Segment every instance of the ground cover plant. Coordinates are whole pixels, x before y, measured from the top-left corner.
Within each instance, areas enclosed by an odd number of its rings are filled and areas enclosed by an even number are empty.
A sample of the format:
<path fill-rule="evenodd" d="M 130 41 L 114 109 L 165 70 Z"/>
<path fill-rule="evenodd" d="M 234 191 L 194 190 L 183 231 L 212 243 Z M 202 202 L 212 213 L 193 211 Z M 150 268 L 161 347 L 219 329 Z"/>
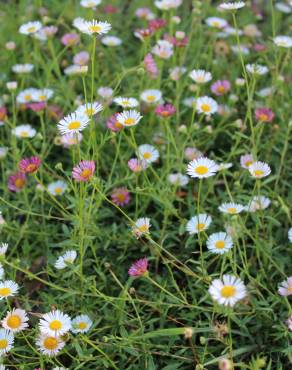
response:
<path fill-rule="evenodd" d="M 122 0 L 10 0 L 0 3 L 1 32 L 0 77 L 0 165 L 1 169 L 0 218 L 0 369 L 129 369 L 133 370 L 220 369 L 291 369 L 292 291 L 291 149 L 291 36 L 292 1 L 260 1 Z"/>

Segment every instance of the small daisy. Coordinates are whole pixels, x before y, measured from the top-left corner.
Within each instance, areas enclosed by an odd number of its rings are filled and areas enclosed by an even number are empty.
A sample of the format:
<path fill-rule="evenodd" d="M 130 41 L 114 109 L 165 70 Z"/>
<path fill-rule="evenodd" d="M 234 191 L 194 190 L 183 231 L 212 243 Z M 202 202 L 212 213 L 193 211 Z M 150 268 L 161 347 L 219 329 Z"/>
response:
<path fill-rule="evenodd" d="M 131 198 L 130 195 L 129 191 L 124 187 L 120 187 L 122 188 L 115 188 L 112 193 L 111 196 L 112 202 L 119 206 L 123 206 L 129 203 Z"/>
<path fill-rule="evenodd" d="M 2 243 L 4 242 L 0 243 L 0 256 L 2 256 L 6 254 L 8 247 L 9 246 L 8 243 Z"/>
<path fill-rule="evenodd" d="M 41 22 L 37 21 L 32 21 L 34 22 L 29 22 L 24 24 L 20 26 L 19 31 L 21 34 L 28 35 L 33 34 L 40 30 L 42 27 L 42 26 Z"/>
<path fill-rule="evenodd" d="M 291 244 L 292 242 L 292 228 L 289 228 L 288 233 L 288 239 Z"/>
<path fill-rule="evenodd" d="M 263 123 L 263 122 L 265 123 L 273 121 L 273 120 L 275 116 L 274 112 L 271 109 L 264 107 L 260 108 L 257 108 L 255 111 L 255 116 L 257 120 L 258 121 Z"/>
<path fill-rule="evenodd" d="M 71 320 L 69 316 L 58 310 L 55 310 L 50 312 L 43 315 L 39 322 L 40 330 L 43 333 L 57 337 L 63 335 L 68 332 L 71 328 Z"/>
<path fill-rule="evenodd" d="M 81 0 L 80 3 L 81 6 L 85 8 L 94 8 L 100 4 L 101 2 L 101 0 Z"/>
<path fill-rule="evenodd" d="M 274 38 L 274 43 L 278 46 L 286 48 L 291 48 L 292 46 L 292 38 L 288 36 L 278 36 Z"/>
<path fill-rule="evenodd" d="M 121 97 L 117 97 L 112 101 L 118 105 L 124 108 L 124 109 L 133 108 L 137 107 L 139 104 L 138 100 L 134 98 L 129 97 L 131 98 L 122 97 L 120 96 Z"/>
<path fill-rule="evenodd" d="M 90 57 L 89 53 L 86 51 L 81 51 L 74 56 L 73 61 L 74 64 L 77 65 L 81 66 L 86 65 L 88 64 Z"/>
<path fill-rule="evenodd" d="M 62 145 L 66 148 L 71 147 L 69 146 L 75 145 L 82 141 L 83 136 L 82 135 L 81 133 L 76 133 L 72 136 L 73 135 L 69 133 L 69 134 L 62 135 L 62 136 L 60 139 Z"/>
<path fill-rule="evenodd" d="M 212 75 L 211 73 L 204 70 L 198 69 L 200 70 L 192 70 L 189 75 L 189 76 L 192 80 L 198 84 L 203 84 L 208 82 L 212 79 Z"/>
<path fill-rule="evenodd" d="M 246 69 L 249 73 L 257 75 L 263 75 L 267 73 L 268 73 L 268 68 L 265 66 L 257 64 L 247 64 L 246 67 Z"/>
<path fill-rule="evenodd" d="M 219 210 L 224 213 L 232 214 L 238 214 L 242 212 L 246 208 L 242 205 L 237 203 L 229 202 L 231 203 L 224 203 L 219 206 Z"/>
<path fill-rule="evenodd" d="M 145 162 L 149 164 L 155 162 L 159 157 L 159 153 L 157 149 L 155 149 L 155 147 L 148 144 L 142 144 L 144 145 L 140 145 L 137 150 L 137 155 L 140 160 L 144 160 Z"/>
<path fill-rule="evenodd" d="M 288 279 L 280 283 L 278 290 L 278 293 L 283 296 L 288 296 L 292 295 L 292 276 L 291 276 L 287 278 Z"/>
<path fill-rule="evenodd" d="M 75 75 L 86 74 L 88 71 L 88 66 L 86 65 L 82 66 L 78 65 L 72 65 L 64 69 L 64 73 L 67 75 Z"/>
<path fill-rule="evenodd" d="M 13 192 L 19 192 L 25 187 L 26 181 L 26 175 L 22 172 L 18 172 L 8 177 L 8 189 Z"/>
<path fill-rule="evenodd" d="M 156 7 L 162 10 L 169 10 L 177 8 L 182 4 L 183 0 L 158 0 L 154 3 Z"/>
<path fill-rule="evenodd" d="M 90 120 L 88 116 L 74 112 L 74 113 L 68 115 L 61 120 L 58 124 L 58 128 L 62 135 L 70 133 L 72 134 L 80 132 L 85 129 L 88 124 Z"/>
<path fill-rule="evenodd" d="M 19 138 L 33 138 L 36 134 L 36 130 L 29 124 L 24 124 L 17 126 L 13 129 L 12 130 L 12 134 Z"/>
<path fill-rule="evenodd" d="M 100 103 L 96 102 L 93 102 L 91 106 L 90 102 L 89 104 L 84 104 L 78 107 L 75 114 L 80 115 L 78 114 L 86 116 L 90 118 L 100 112 L 103 108 L 103 107 Z"/>
<path fill-rule="evenodd" d="M 54 265 L 56 269 L 60 270 L 66 268 L 68 265 L 73 264 L 77 256 L 77 252 L 74 250 L 67 250 L 63 255 L 59 256 Z"/>
<path fill-rule="evenodd" d="M 199 215 L 192 217 L 188 222 L 186 226 L 186 230 L 188 231 L 190 235 L 200 233 L 198 232 L 204 231 L 209 227 L 212 221 L 212 219 L 209 215 L 205 214 L 199 214 Z"/>
<path fill-rule="evenodd" d="M 34 88 L 29 88 L 22 91 L 17 95 L 16 99 L 17 103 L 21 104 L 25 104 L 33 101 L 33 97 L 34 97 L 38 90 Z"/>
<path fill-rule="evenodd" d="M 106 22 L 96 21 L 98 20 L 93 20 L 91 21 L 84 21 L 80 23 L 80 31 L 89 35 L 100 35 L 108 33 L 110 31 L 111 27 L 110 23 Z"/>
<path fill-rule="evenodd" d="M 230 275 L 223 275 L 222 280 L 218 279 L 213 280 L 209 288 L 209 292 L 212 298 L 220 304 L 222 305 L 229 306 L 233 307 L 237 302 L 245 297 L 247 293 L 246 288 L 243 282 L 238 278 L 234 276 Z"/>
<path fill-rule="evenodd" d="M 33 100 L 37 102 L 45 102 L 52 98 L 54 94 L 53 90 L 49 89 L 40 89 L 42 90 L 37 90 L 33 92 Z"/>
<path fill-rule="evenodd" d="M 245 5 L 246 4 L 242 1 L 238 1 L 236 2 L 225 2 L 221 4 L 220 5 L 219 7 L 224 10 L 237 10 L 244 7 Z"/>
<path fill-rule="evenodd" d="M 205 157 L 201 157 L 199 158 L 194 160 L 189 163 L 187 167 L 187 173 L 190 177 L 197 178 L 206 178 L 212 176 L 214 176 L 219 169 L 218 165 L 212 160 L 209 159 Z"/>
<path fill-rule="evenodd" d="M 146 218 L 144 217 L 136 220 L 136 221 L 132 228 L 132 233 L 138 238 L 145 234 L 148 234 L 151 226 L 150 222 L 150 218 Z"/>
<path fill-rule="evenodd" d="M 218 104 L 217 103 L 214 99 L 207 96 L 203 96 L 205 97 L 199 97 L 196 101 L 196 110 L 200 113 L 204 114 L 208 116 L 213 114 L 217 112 L 218 108 Z"/>
<path fill-rule="evenodd" d="M 254 196 L 247 206 L 246 205 L 246 210 L 249 212 L 255 212 L 259 210 L 263 210 L 269 207 L 270 203 L 271 203 L 270 199 L 264 196 Z"/>
<path fill-rule="evenodd" d="M 97 89 L 97 94 L 103 99 L 107 101 L 111 100 L 111 99 L 113 95 L 113 89 L 109 87 L 101 87 Z"/>
<path fill-rule="evenodd" d="M 105 46 L 114 47 L 118 46 L 122 44 L 122 40 L 119 38 L 115 36 L 106 36 L 101 39 L 101 43 L 105 45 Z"/>
<path fill-rule="evenodd" d="M 148 90 L 146 90 L 141 93 L 140 97 L 142 101 L 148 104 L 156 104 L 160 102 L 162 98 L 162 94 L 160 90 L 150 89 Z"/>
<path fill-rule="evenodd" d="M 253 177 L 258 179 L 263 178 L 267 176 L 271 173 L 271 169 L 269 165 L 263 162 L 257 161 L 251 164 L 248 169 L 249 169 L 249 171 L 252 176 Z"/>
<path fill-rule="evenodd" d="M 211 90 L 215 95 L 220 96 L 225 94 L 230 90 L 231 86 L 230 82 L 227 80 L 218 80 L 211 86 Z"/>
<path fill-rule="evenodd" d="M 127 111 L 123 111 L 123 112 L 118 114 L 117 117 L 117 121 L 122 125 L 126 127 L 129 127 L 137 125 L 142 118 L 141 114 L 138 111 L 134 110 L 131 110 Z"/>
<path fill-rule="evenodd" d="M 41 160 L 37 157 L 32 157 L 28 158 L 25 158 L 20 161 L 18 165 L 20 171 L 24 173 L 32 174 L 36 172 L 37 171 L 41 164 Z"/>
<path fill-rule="evenodd" d="M 95 162 L 93 161 L 88 160 L 84 160 L 77 164 L 79 165 L 74 167 L 72 173 L 72 177 L 77 181 L 86 182 L 90 180 L 93 177 L 95 169 Z"/>
<path fill-rule="evenodd" d="M 8 352 L 12 349 L 14 341 L 14 336 L 12 332 L 5 329 L 0 329 L 0 356 L 1 356 Z"/>
<path fill-rule="evenodd" d="M 11 280 L 8 280 L 0 282 L 0 300 L 1 300 L 8 297 L 13 296 L 17 293 L 19 288 L 18 284 Z"/>
<path fill-rule="evenodd" d="M 217 28 L 218 29 L 222 29 L 228 26 L 228 22 L 224 19 L 216 17 L 210 17 L 206 19 L 206 24 L 211 27 Z"/>
<path fill-rule="evenodd" d="M 158 57 L 162 59 L 169 59 L 173 54 L 173 45 L 169 42 L 165 40 L 158 40 L 156 45 L 152 48 L 152 53 Z"/>
<path fill-rule="evenodd" d="M 43 333 L 40 333 L 37 339 L 36 344 L 41 352 L 45 355 L 50 356 L 54 356 L 65 346 L 65 342 L 62 341 L 62 339 L 53 335 L 47 335 Z"/>
<path fill-rule="evenodd" d="M 72 320 L 72 326 L 71 331 L 74 333 L 84 333 L 88 332 L 93 323 L 89 316 L 85 315 L 80 315 L 78 316 Z"/>
<path fill-rule="evenodd" d="M 34 68 L 34 65 L 30 64 L 17 64 L 13 66 L 12 67 L 12 71 L 15 73 L 20 74 L 24 74 L 32 72 Z"/>
<path fill-rule="evenodd" d="M 148 262 L 147 258 L 143 258 L 138 260 L 132 264 L 128 271 L 129 276 L 135 277 L 139 277 L 144 275 L 148 273 Z"/>
<path fill-rule="evenodd" d="M 66 182 L 62 181 L 63 180 L 59 180 L 54 182 L 53 182 L 48 185 L 47 189 L 49 193 L 55 196 L 61 195 L 66 191 L 67 187 L 67 186 Z"/>
<path fill-rule="evenodd" d="M 168 177 L 168 181 L 172 184 L 176 186 L 186 186 L 188 184 L 189 180 L 189 178 L 187 176 L 180 173 L 173 173 L 175 174 L 170 174 Z"/>
<path fill-rule="evenodd" d="M 232 167 L 234 165 L 231 163 L 221 163 L 217 166 L 219 166 L 218 170 L 221 171 L 226 170 Z"/>
<path fill-rule="evenodd" d="M 232 238 L 226 233 L 224 232 L 219 232 L 210 235 L 207 241 L 207 248 L 212 252 L 216 254 L 223 254 L 229 251 L 233 246 Z"/>
<path fill-rule="evenodd" d="M 240 158 L 240 163 L 242 168 L 248 169 L 253 162 L 254 164 L 254 159 L 252 155 L 253 154 L 245 154 L 247 155 L 242 155 Z"/>
<path fill-rule="evenodd" d="M 148 165 L 146 161 L 144 160 L 140 160 L 136 158 L 131 158 L 128 162 L 128 166 L 132 172 L 133 171 L 134 173 L 138 173 L 146 169 Z"/>
<path fill-rule="evenodd" d="M 27 316 L 26 311 L 18 308 L 16 310 L 15 308 L 10 312 L 8 312 L 6 316 L 1 322 L 2 326 L 6 329 L 11 331 L 15 333 L 19 332 L 27 328 L 28 326 L 27 320 L 28 321 L 29 320 Z"/>

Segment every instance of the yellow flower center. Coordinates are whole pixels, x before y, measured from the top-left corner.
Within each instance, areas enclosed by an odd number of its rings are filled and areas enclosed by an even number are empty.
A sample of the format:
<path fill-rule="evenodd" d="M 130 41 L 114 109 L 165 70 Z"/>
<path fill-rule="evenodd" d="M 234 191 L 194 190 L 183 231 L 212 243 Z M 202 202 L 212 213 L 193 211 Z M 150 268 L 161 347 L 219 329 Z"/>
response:
<path fill-rule="evenodd" d="M 31 163 L 32 164 L 30 164 L 26 167 L 26 171 L 30 172 L 34 172 L 37 168 L 37 166 L 36 165 Z"/>
<path fill-rule="evenodd" d="M 36 28 L 35 26 L 32 26 L 30 27 L 26 30 L 30 33 L 35 32 Z"/>
<path fill-rule="evenodd" d="M 56 194 L 61 194 L 62 192 L 62 188 L 60 187 L 56 187 L 54 191 L 55 191 Z"/>
<path fill-rule="evenodd" d="M 88 108 L 86 109 L 86 113 L 88 116 L 92 116 L 94 112 L 94 109 L 90 108 Z"/>
<path fill-rule="evenodd" d="M 148 227 L 145 223 L 144 225 L 142 225 L 138 228 L 140 232 L 145 233 L 148 231 Z"/>
<path fill-rule="evenodd" d="M 60 330 L 62 327 L 62 323 L 58 320 L 53 320 L 49 325 L 50 329 L 56 331 L 56 330 Z"/>
<path fill-rule="evenodd" d="M 146 160 L 151 158 L 151 153 L 147 152 L 146 151 L 143 155 L 144 159 L 146 159 Z"/>
<path fill-rule="evenodd" d="M 58 340 L 56 338 L 52 337 L 49 337 L 45 338 L 45 339 L 43 343 L 44 347 L 49 350 L 53 350 L 57 348 L 58 342 Z"/>
<path fill-rule="evenodd" d="M 91 170 L 89 169 L 84 169 L 81 173 L 81 177 L 86 178 L 90 177 L 91 173 Z"/>
<path fill-rule="evenodd" d="M 28 137 L 28 132 L 26 131 L 21 131 L 20 134 L 20 136 L 26 138 L 24 137 Z"/>
<path fill-rule="evenodd" d="M 221 293 L 222 297 L 227 298 L 233 297 L 235 295 L 236 291 L 235 287 L 230 285 L 231 286 L 227 285 L 225 286 L 221 289 Z"/>
<path fill-rule="evenodd" d="M 246 161 L 245 164 L 246 167 L 248 167 L 254 162 L 250 160 L 251 161 Z"/>
<path fill-rule="evenodd" d="M 133 125 L 135 122 L 136 121 L 132 118 L 130 117 L 124 120 L 124 124 L 129 125 Z"/>
<path fill-rule="evenodd" d="M 198 231 L 202 231 L 205 227 L 205 223 L 198 223 L 197 225 L 197 229 Z"/>
<path fill-rule="evenodd" d="M 218 87 L 217 90 L 219 93 L 224 93 L 225 91 L 225 87 L 221 85 L 221 86 Z"/>
<path fill-rule="evenodd" d="M 259 116 L 260 121 L 263 121 L 264 122 L 268 120 L 269 118 L 267 114 L 261 113 Z"/>
<path fill-rule="evenodd" d="M 2 297 L 6 297 L 10 295 L 11 293 L 11 289 L 8 287 L 2 287 L 4 288 L 0 288 L 0 296 Z"/>
<path fill-rule="evenodd" d="M 1 339 L 0 342 L 0 349 L 5 349 L 8 345 L 8 341 L 5 339 Z"/>
<path fill-rule="evenodd" d="M 46 96 L 44 95 L 40 95 L 39 98 L 40 101 L 45 101 L 46 100 Z"/>
<path fill-rule="evenodd" d="M 198 165 L 200 166 L 197 166 L 194 170 L 195 173 L 199 175 L 202 175 L 207 174 L 209 170 L 208 171 L 208 167 L 202 165 Z"/>
<path fill-rule="evenodd" d="M 264 171 L 262 170 L 256 170 L 255 169 L 254 174 L 255 177 L 259 177 L 263 175 L 264 175 Z"/>
<path fill-rule="evenodd" d="M 212 24 L 212 26 L 216 27 L 220 27 L 220 22 L 216 21 L 213 21 Z"/>
<path fill-rule="evenodd" d="M 203 112 L 208 113 L 211 111 L 211 108 L 209 104 L 208 104 L 205 103 L 201 105 L 201 108 Z"/>
<path fill-rule="evenodd" d="M 19 316 L 15 315 L 11 315 L 7 320 L 7 324 L 9 328 L 13 329 L 17 329 L 21 324 L 21 320 Z"/>
<path fill-rule="evenodd" d="M 83 330 L 87 328 L 87 324 L 84 322 L 80 322 L 78 325 L 78 329 L 79 329 Z"/>
<path fill-rule="evenodd" d="M 118 129 L 120 129 L 124 126 L 118 121 L 117 120 L 114 124 L 114 127 Z"/>
<path fill-rule="evenodd" d="M 228 212 L 231 214 L 236 214 L 237 213 L 237 209 L 234 207 L 230 207 L 229 209 L 228 207 Z"/>
<path fill-rule="evenodd" d="M 126 195 L 122 193 L 117 194 L 116 196 L 119 201 L 120 202 L 124 202 L 126 198 Z"/>
<path fill-rule="evenodd" d="M 225 242 L 222 240 L 220 240 L 215 243 L 215 247 L 218 249 L 223 249 L 225 246 Z"/>
<path fill-rule="evenodd" d="M 17 188 L 21 189 L 24 185 L 25 184 L 25 180 L 20 178 L 19 178 L 15 180 L 14 184 Z"/>
<path fill-rule="evenodd" d="M 81 124 L 80 121 L 72 121 L 68 126 L 69 129 L 71 130 L 75 130 L 79 128 L 80 128 Z"/>
<path fill-rule="evenodd" d="M 28 94 L 24 96 L 24 99 L 27 101 L 31 100 L 31 98 L 32 98 L 30 94 Z"/>
<path fill-rule="evenodd" d="M 148 95 L 147 97 L 147 101 L 152 102 L 155 100 L 155 96 L 153 95 Z"/>
<path fill-rule="evenodd" d="M 99 33 L 102 29 L 103 28 L 99 25 L 93 25 L 89 27 L 89 31 L 91 31 L 93 33 Z"/>

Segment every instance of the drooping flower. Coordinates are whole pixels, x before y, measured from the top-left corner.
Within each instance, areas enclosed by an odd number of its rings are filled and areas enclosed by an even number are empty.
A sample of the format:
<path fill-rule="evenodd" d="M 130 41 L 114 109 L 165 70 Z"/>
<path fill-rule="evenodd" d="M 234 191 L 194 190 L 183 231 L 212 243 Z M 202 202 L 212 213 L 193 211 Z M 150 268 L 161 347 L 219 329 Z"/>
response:
<path fill-rule="evenodd" d="M 217 279 L 213 280 L 209 288 L 209 292 L 212 298 L 218 303 L 222 305 L 229 306 L 233 307 L 237 302 L 245 297 L 247 293 L 246 288 L 243 282 L 238 278 L 232 275 L 223 275 L 222 279 Z"/>
<path fill-rule="evenodd" d="M 130 201 L 130 194 L 128 190 L 124 187 L 120 187 L 122 188 L 115 188 L 112 193 L 111 196 L 112 202 L 119 206 L 123 206 L 129 203 Z"/>
<path fill-rule="evenodd" d="M 132 264 L 128 271 L 128 274 L 133 277 L 139 277 L 145 275 L 147 272 L 148 274 L 148 262 L 147 258 L 143 258 L 138 260 Z"/>
<path fill-rule="evenodd" d="M 72 176 L 76 181 L 81 182 L 86 182 L 90 180 L 93 177 L 95 169 L 95 162 L 91 160 L 84 160 L 79 162 L 79 164 L 73 168 L 72 172 Z"/>
<path fill-rule="evenodd" d="M 34 157 L 26 158 L 22 159 L 19 163 L 18 167 L 21 172 L 31 174 L 37 172 L 37 171 L 41 164 L 41 161 L 39 157 L 33 156 Z"/>

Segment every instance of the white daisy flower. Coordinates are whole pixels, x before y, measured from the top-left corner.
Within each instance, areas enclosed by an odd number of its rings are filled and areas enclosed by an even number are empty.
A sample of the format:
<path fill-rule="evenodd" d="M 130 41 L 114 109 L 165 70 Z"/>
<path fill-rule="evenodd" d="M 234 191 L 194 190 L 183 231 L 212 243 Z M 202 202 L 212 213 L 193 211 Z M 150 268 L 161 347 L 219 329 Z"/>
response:
<path fill-rule="evenodd" d="M 13 91 L 17 89 L 18 85 L 19 84 L 15 81 L 10 81 L 6 83 L 6 86 L 9 91 Z"/>
<path fill-rule="evenodd" d="M 56 268 L 60 270 L 66 268 L 69 264 L 73 264 L 77 256 L 77 252 L 74 250 L 68 250 L 70 251 L 66 251 L 63 255 L 59 256 L 54 265 L 55 267 Z"/>
<path fill-rule="evenodd" d="M 292 12 L 292 8 L 289 5 L 282 2 L 277 2 L 275 5 L 275 9 L 276 9 L 281 12 L 285 14 L 290 14 Z"/>
<path fill-rule="evenodd" d="M 59 180 L 54 182 L 53 182 L 48 185 L 47 188 L 48 192 L 53 195 L 56 196 L 61 195 L 67 190 L 67 186 L 66 182 L 62 181 L 63 180 Z"/>
<path fill-rule="evenodd" d="M 5 158 L 8 152 L 8 147 L 0 147 L 0 160 Z"/>
<path fill-rule="evenodd" d="M 228 26 L 228 22 L 224 19 L 216 17 L 210 17 L 206 19 L 206 24 L 211 27 L 217 28 L 218 29 L 222 29 Z"/>
<path fill-rule="evenodd" d="M 292 46 L 292 38 L 288 36 L 284 36 L 280 35 L 274 38 L 274 43 L 278 46 L 286 48 L 291 48 Z"/>
<path fill-rule="evenodd" d="M 238 1 L 236 2 L 225 2 L 221 4 L 220 5 L 219 7 L 224 10 L 237 10 L 244 7 L 245 5 L 246 4 L 242 1 Z"/>
<path fill-rule="evenodd" d="M 0 282 L 0 300 L 1 300 L 8 297 L 13 296 L 17 293 L 19 288 L 18 284 L 11 280 L 8 280 Z"/>
<path fill-rule="evenodd" d="M 129 127 L 137 125 L 142 118 L 141 114 L 138 111 L 134 110 L 130 110 L 126 111 L 122 111 L 124 112 L 118 114 L 116 118 L 117 121 L 121 124 L 126 127 Z"/>
<path fill-rule="evenodd" d="M 45 334 L 57 337 L 63 335 L 68 332 L 71 328 L 71 320 L 69 316 L 58 310 L 55 310 L 50 312 L 43 315 L 39 323 L 40 331 Z"/>
<path fill-rule="evenodd" d="M 17 103 L 22 104 L 28 103 L 32 101 L 33 101 L 35 94 L 39 93 L 38 92 L 38 90 L 34 88 L 29 88 L 22 91 L 17 95 L 16 99 Z"/>
<path fill-rule="evenodd" d="M 18 126 L 17 126 L 11 131 L 13 135 L 14 135 L 19 138 L 31 138 L 35 136 L 36 134 L 36 130 L 29 124 L 23 124 Z"/>
<path fill-rule="evenodd" d="M 78 316 L 72 320 L 72 327 L 71 331 L 74 333 L 85 333 L 89 330 L 93 323 L 89 316 L 85 315 L 80 315 Z"/>
<path fill-rule="evenodd" d="M 253 154 L 245 154 L 247 155 L 242 155 L 240 158 L 240 164 L 242 168 L 248 169 L 253 162 L 254 164 L 254 159 L 252 155 Z"/>
<path fill-rule="evenodd" d="M 200 113 L 202 113 L 208 116 L 213 114 L 217 112 L 218 108 L 218 104 L 217 103 L 214 99 L 207 96 L 203 96 L 205 97 L 199 97 L 196 102 L 196 110 Z"/>
<path fill-rule="evenodd" d="M 17 64 L 12 66 L 12 70 L 14 73 L 21 74 L 29 73 L 33 71 L 34 67 L 34 65 L 32 64 L 26 63 L 28 64 Z"/>
<path fill-rule="evenodd" d="M 78 17 L 74 19 L 72 23 L 74 27 L 78 29 L 80 32 L 82 28 L 86 26 L 85 25 L 86 20 L 84 18 Z"/>
<path fill-rule="evenodd" d="M 209 215 L 205 214 L 199 214 L 199 215 L 192 217 L 188 222 L 186 226 L 186 230 L 188 231 L 190 235 L 200 233 L 198 232 L 204 231 L 209 227 L 212 221 L 212 219 Z"/>
<path fill-rule="evenodd" d="M 238 214 L 245 210 L 245 207 L 242 205 L 237 203 L 231 202 L 227 203 L 222 203 L 218 208 L 221 212 L 231 214 Z"/>
<path fill-rule="evenodd" d="M 195 82 L 199 84 L 203 84 L 208 82 L 212 79 L 212 75 L 210 72 L 200 69 L 198 70 L 193 70 L 189 73 L 189 77 Z"/>
<path fill-rule="evenodd" d="M 64 73 L 67 75 L 77 75 L 84 74 L 88 72 L 88 66 L 86 65 L 82 65 L 82 66 L 73 64 L 75 65 L 68 66 L 68 67 L 64 69 Z"/>
<path fill-rule="evenodd" d="M 148 234 L 151 226 L 150 222 L 150 218 L 143 217 L 136 220 L 136 221 L 132 228 L 132 233 L 138 238 L 145 234 Z"/>
<path fill-rule="evenodd" d="M 33 97 L 33 101 L 40 102 L 45 102 L 49 100 L 54 95 L 54 91 L 50 89 L 44 88 L 46 89 L 35 90 L 32 94 Z"/>
<path fill-rule="evenodd" d="M 103 107 L 100 103 L 96 102 L 86 104 L 84 104 L 78 107 L 75 113 L 78 115 L 84 115 L 90 118 L 100 112 L 103 108 Z"/>
<path fill-rule="evenodd" d="M 160 102 L 162 98 L 162 94 L 160 90 L 152 89 L 148 89 L 150 90 L 146 90 L 141 93 L 140 97 L 142 101 L 148 104 L 156 104 Z"/>
<path fill-rule="evenodd" d="M 58 128 L 62 135 L 70 133 L 70 134 L 79 133 L 84 130 L 87 126 L 90 120 L 88 116 L 74 112 L 68 115 L 61 120 L 58 124 Z"/>
<path fill-rule="evenodd" d="M 152 53 L 162 59 L 169 59 L 173 54 L 173 45 L 169 42 L 165 40 L 158 40 L 156 45 L 152 48 Z"/>
<path fill-rule="evenodd" d="M 183 99 L 182 103 L 187 107 L 192 108 L 196 108 L 196 98 L 194 97 L 188 97 L 184 99 Z"/>
<path fill-rule="evenodd" d="M 243 282 L 238 278 L 234 276 L 225 274 L 227 275 L 223 275 L 222 280 L 218 279 L 213 280 L 209 288 L 209 292 L 212 298 L 218 303 L 222 305 L 229 306 L 233 307 L 238 301 L 246 297 L 247 293 L 246 288 Z"/>
<path fill-rule="evenodd" d="M 47 335 L 43 333 L 40 333 L 37 339 L 36 344 L 40 351 L 45 355 L 50 356 L 54 356 L 65 346 L 65 342 L 60 338 L 53 335 Z"/>
<path fill-rule="evenodd" d="M 246 207 L 246 211 L 251 212 L 255 212 L 259 210 L 263 210 L 269 207 L 270 203 L 271 203 L 270 199 L 264 196 L 254 196 L 247 206 Z"/>
<path fill-rule="evenodd" d="M 28 35 L 33 34 L 40 30 L 42 27 L 42 26 L 41 22 L 37 21 L 32 21 L 34 22 L 29 22 L 24 24 L 20 26 L 19 31 L 21 34 Z"/>
<path fill-rule="evenodd" d="M 263 75 L 269 72 L 268 68 L 266 66 L 258 64 L 247 64 L 246 67 L 246 69 L 249 73 L 257 75 Z"/>
<path fill-rule="evenodd" d="M 81 0 L 80 3 L 81 6 L 85 8 L 94 8 L 100 4 L 101 2 L 101 0 Z"/>
<path fill-rule="evenodd" d="M 179 186 L 186 186 L 188 184 L 189 180 L 187 176 L 180 173 L 173 173 L 175 174 L 170 174 L 168 177 L 169 182 L 174 185 Z"/>
<path fill-rule="evenodd" d="M 154 3 L 157 8 L 163 10 L 168 10 L 177 8 L 182 4 L 183 0 L 158 0 L 160 1 L 155 1 L 155 3 Z"/>
<path fill-rule="evenodd" d="M 25 310 L 17 308 L 17 309 L 13 308 L 13 310 L 7 313 L 5 317 L 1 322 L 2 326 L 6 329 L 11 331 L 14 333 L 16 333 L 26 329 L 28 325 L 27 321 L 29 320 Z"/>
<path fill-rule="evenodd" d="M 251 175 L 255 178 L 259 179 L 267 176 L 271 173 L 271 169 L 269 165 L 265 163 L 260 161 L 256 161 L 251 164 L 248 169 Z"/>
<path fill-rule="evenodd" d="M 140 145 L 137 150 L 137 155 L 140 160 L 143 160 L 148 164 L 155 162 L 159 157 L 159 153 L 157 149 L 155 147 L 148 144 L 142 144 L 144 145 Z"/>
<path fill-rule="evenodd" d="M 0 356 L 1 356 L 10 351 L 13 347 L 14 340 L 14 336 L 12 332 L 5 329 L 0 329 Z"/>
<path fill-rule="evenodd" d="M 182 67 L 177 66 L 172 68 L 169 71 L 170 76 L 171 80 L 176 81 L 178 81 L 187 70 L 186 67 L 182 66 Z"/>
<path fill-rule="evenodd" d="M 288 233 L 288 239 L 291 244 L 292 242 L 292 228 L 289 228 Z"/>
<path fill-rule="evenodd" d="M 223 254 L 229 251 L 233 246 L 233 242 L 231 237 L 225 232 L 217 232 L 219 233 L 215 233 L 211 234 L 207 240 L 207 247 L 212 253 L 219 254 Z"/>
<path fill-rule="evenodd" d="M 115 36 L 106 36 L 101 39 L 101 43 L 105 45 L 110 47 L 114 47 L 118 46 L 122 44 L 122 40 L 119 38 Z"/>
<path fill-rule="evenodd" d="M 129 108 L 134 108 L 138 106 L 139 104 L 138 100 L 134 98 L 129 97 L 131 98 L 123 97 L 119 96 L 119 97 L 114 98 L 113 102 L 120 106 L 126 109 Z"/>
<path fill-rule="evenodd" d="M 111 24 L 107 22 L 103 22 L 95 20 L 91 20 L 93 21 L 84 21 L 79 23 L 80 31 L 89 35 L 98 35 L 105 34 L 109 32 L 111 28 Z"/>
<path fill-rule="evenodd" d="M 215 175 L 219 168 L 217 164 L 214 161 L 209 159 L 205 157 L 201 157 L 199 158 L 194 160 L 189 163 L 187 167 L 187 174 L 192 177 L 195 178 L 206 178 Z"/>

